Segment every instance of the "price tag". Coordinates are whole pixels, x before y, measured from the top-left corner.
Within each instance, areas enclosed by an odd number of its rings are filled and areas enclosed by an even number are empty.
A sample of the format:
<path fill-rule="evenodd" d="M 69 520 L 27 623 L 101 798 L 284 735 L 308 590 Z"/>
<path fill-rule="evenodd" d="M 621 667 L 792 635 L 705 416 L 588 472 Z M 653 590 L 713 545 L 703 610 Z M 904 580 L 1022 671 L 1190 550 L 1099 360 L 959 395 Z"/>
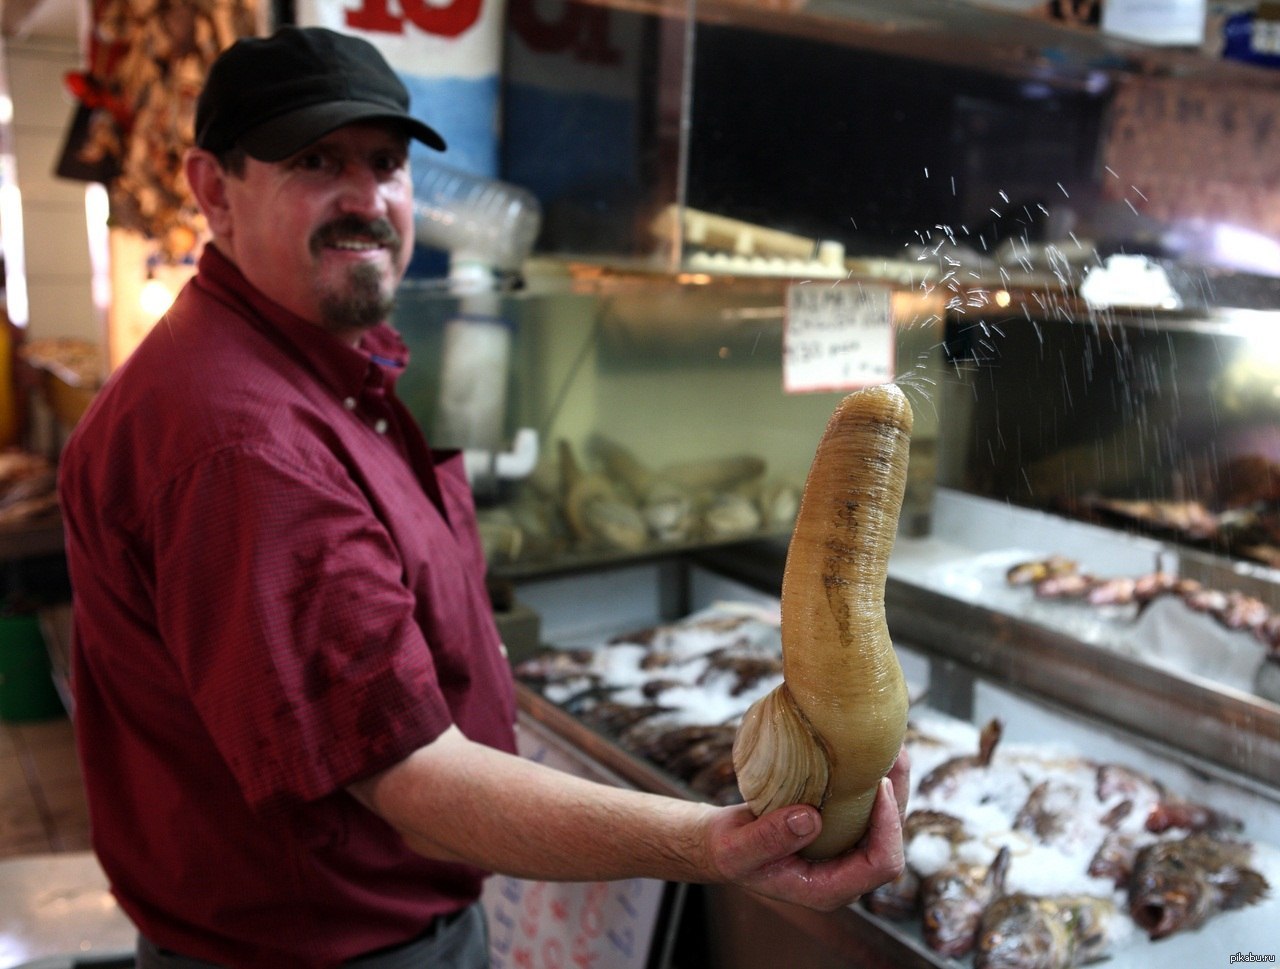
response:
<path fill-rule="evenodd" d="M 890 288 L 849 281 L 793 284 L 788 287 L 783 350 L 784 389 L 789 393 L 851 390 L 892 381 L 895 370 L 895 345 Z"/>
<path fill-rule="evenodd" d="M 573 969 L 578 966 L 617 969 L 644 969 L 647 963 L 667 882 L 646 879 L 588 883 L 551 883 L 494 875 L 487 880 L 481 900 L 488 916 L 491 969 Z M 601 780 L 590 767 L 570 755 L 553 737 L 544 735 L 522 722 L 517 736 L 520 755 L 590 779 Z"/>

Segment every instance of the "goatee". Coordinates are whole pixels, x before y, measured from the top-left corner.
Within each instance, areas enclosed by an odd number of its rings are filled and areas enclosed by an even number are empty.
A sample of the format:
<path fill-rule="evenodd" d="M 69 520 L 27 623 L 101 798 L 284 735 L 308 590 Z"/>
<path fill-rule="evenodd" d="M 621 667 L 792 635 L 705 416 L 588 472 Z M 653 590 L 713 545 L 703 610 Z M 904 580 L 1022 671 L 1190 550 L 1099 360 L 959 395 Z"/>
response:
<path fill-rule="evenodd" d="M 386 319 L 394 307 L 394 291 L 384 292 L 381 271 L 374 265 L 361 265 L 352 268 L 344 292 L 331 292 L 320 296 L 321 323 L 333 333 L 369 329 Z M 326 224 L 316 231 L 310 241 L 312 254 L 318 256 L 325 246 L 337 244 L 345 239 L 362 238 L 385 247 L 391 253 L 396 253 L 400 246 L 400 237 L 388 219 L 382 218 L 366 220 L 354 215 L 345 215 Z"/>
<path fill-rule="evenodd" d="M 383 292 L 382 283 L 382 274 L 378 267 L 371 265 L 362 265 L 351 269 L 345 292 L 340 294 L 330 293 L 322 298 L 320 308 L 323 323 L 328 330 L 339 332 L 355 329 L 369 329 L 386 319 L 394 309 L 395 303 L 394 294 Z"/>

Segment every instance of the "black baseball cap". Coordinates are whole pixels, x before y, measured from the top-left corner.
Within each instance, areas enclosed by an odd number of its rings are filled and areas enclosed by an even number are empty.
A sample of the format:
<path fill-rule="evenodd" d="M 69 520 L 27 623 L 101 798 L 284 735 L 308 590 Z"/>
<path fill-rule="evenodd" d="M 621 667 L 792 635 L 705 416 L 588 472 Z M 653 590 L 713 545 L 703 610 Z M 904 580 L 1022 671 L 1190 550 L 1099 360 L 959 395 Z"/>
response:
<path fill-rule="evenodd" d="M 406 87 L 374 46 L 361 38 L 321 28 L 285 26 L 269 37 L 241 39 L 225 50 L 211 66 L 196 107 L 195 144 L 216 154 L 239 145 L 254 159 L 270 162 L 282 160 L 342 126 L 363 121 L 397 122 L 409 136 L 437 150 L 445 150 L 445 141 L 436 131 L 409 113 L 410 98 Z"/>

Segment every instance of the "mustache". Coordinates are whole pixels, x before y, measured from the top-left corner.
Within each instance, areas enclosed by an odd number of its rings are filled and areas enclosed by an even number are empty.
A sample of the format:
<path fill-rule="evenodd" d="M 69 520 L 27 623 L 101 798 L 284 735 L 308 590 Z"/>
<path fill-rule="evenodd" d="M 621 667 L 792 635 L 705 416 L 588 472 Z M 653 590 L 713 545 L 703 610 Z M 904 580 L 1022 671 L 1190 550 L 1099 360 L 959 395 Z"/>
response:
<path fill-rule="evenodd" d="M 347 215 L 324 224 L 317 229 L 311 239 L 311 248 L 314 254 L 325 246 L 353 237 L 362 238 L 395 249 L 400 246 L 401 236 L 386 218 L 368 220 L 352 215 Z"/>

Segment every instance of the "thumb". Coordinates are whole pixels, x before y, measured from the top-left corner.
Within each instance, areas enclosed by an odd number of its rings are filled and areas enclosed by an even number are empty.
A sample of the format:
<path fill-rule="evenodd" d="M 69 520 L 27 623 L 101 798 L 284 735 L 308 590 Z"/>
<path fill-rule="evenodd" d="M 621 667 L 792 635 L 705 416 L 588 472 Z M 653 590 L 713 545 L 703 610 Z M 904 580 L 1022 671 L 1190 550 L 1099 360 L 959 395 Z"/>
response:
<path fill-rule="evenodd" d="M 726 833 L 721 860 L 722 866 L 740 875 L 747 875 L 796 853 L 817 838 L 821 829 L 821 817 L 815 807 L 801 804 L 777 809 L 756 819 L 750 819 L 749 808 L 747 822 Z"/>

